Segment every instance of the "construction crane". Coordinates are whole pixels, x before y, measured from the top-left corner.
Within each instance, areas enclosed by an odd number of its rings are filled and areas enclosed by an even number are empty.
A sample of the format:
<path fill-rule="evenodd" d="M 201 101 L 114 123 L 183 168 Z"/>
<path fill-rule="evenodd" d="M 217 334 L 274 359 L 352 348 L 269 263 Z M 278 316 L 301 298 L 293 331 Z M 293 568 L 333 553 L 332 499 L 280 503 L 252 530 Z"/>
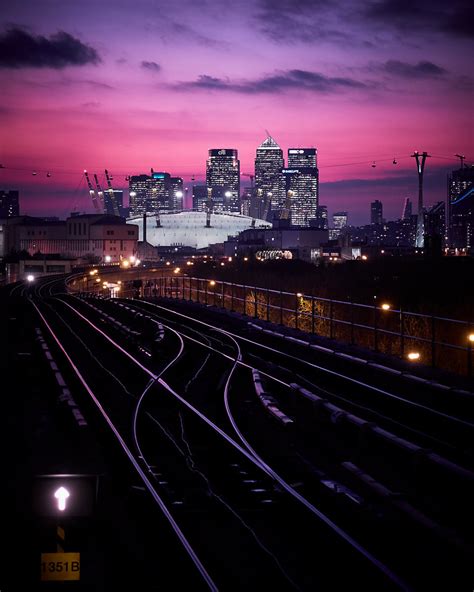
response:
<path fill-rule="evenodd" d="M 97 193 L 99 200 L 100 205 L 104 210 L 104 195 L 98 179 L 97 174 L 94 174 L 95 183 L 97 188 Z"/>
<path fill-rule="evenodd" d="M 120 212 L 115 198 L 115 194 L 111 183 L 111 177 L 110 177 L 107 169 L 105 169 L 105 173 L 107 182 L 109 198 L 110 198 L 112 204 L 114 215 L 119 216 L 120 216 Z"/>
<path fill-rule="evenodd" d="M 464 161 L 466 157 L 463 155 L 459 154 L 455 154 L 455 157 L 459 158 L 461 163 L 461 171 L 464 167 Z"/>
<path fill-rule="evenodd" d="M 209 228 L 211 227 L 211 215 L 213 206 L 212 197 L 212 188 L 208 186 L 207 191 L 206 213 L 206 227 Z"/>
<path fill-rule="evenodd" d="M 87 170 L 84 170 L 84 174 L 88 185 L 90 196 L 92 200 L 95 210 L 99 211 L 100 213 L 100 206 L 97 200 L 96 194 L 88 174 Z"/>

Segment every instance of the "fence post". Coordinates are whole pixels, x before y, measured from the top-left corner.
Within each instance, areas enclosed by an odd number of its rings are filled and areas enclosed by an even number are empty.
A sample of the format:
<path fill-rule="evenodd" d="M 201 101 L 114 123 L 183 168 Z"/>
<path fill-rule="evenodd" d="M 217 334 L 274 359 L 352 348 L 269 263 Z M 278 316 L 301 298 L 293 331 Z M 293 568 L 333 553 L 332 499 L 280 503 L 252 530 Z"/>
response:
<path fill-rule="evenodd" d="M 269 322 L 270 318 L 270 295 L 268 287 L 266 290 L 266 321 Z"/>
<path fill-rule="evenodd" d="M 311 312 L 311 331 L 313 335 L 315 331 L 315 303 L 314 294 L 312 294 L 311 299 L 312 299 Z"/>
<path fill-rule="evenodd" d="M 431 363 L 432 367 L 436 367 L 436 338 L 435 331 L 436 317 L 432 314 L 431 321 Z"/>
<path fill-rule="evenodd" d="M 298 294 L 296 294 L 295 297 L 295 329 L 298 329 Z"/>
<path fill-rule="evenodd" d="M 258 318 L 258 303 L 257 292 L 257 288 L 255 285 L 254 290 L 254 295 L 255 299 L 254 304 L 254 318 Z"/>
<path fill-rule="evenodd" d="M 231 312 L 234 312 L 234 284 L 235 283 L 231 282 Z"/>
<path fill-rule="evenodd" d="M 197 302 L 200 303 L 200 279 L 198 278 L 196 278 L 197 284 L 197 290 L 196 288 L 197 296 Z"/>
<path fill-rule="evenodd" d="M 468 356 L 467 363 L 467 369 L 468 377 L 472 377 L 472 342 L 470 338 L 468 337 L 467 356 Z M 469 336 L 472 334 L 471 330 L 471 326 L 469 324 Z"/>
<path fill-rule="evenodd" d="M 245 284 L 243 287 L 243 314 L 246 315 L 246 301 L 247 291 L 247 287 Z"/>
<path fill-rule="evenodd" d="M 374 318 L 374 351 L 377 352 L 378 350 L 378 337 L 377 328 L 378 330 L 377 323 L 378 319 L 377 312 L 378 308 L 377 310 L 376 299 L 374 302 L 374 312 L 373 310 Z"/>
<path fill-rule="evenodd" d="M 333 301 L 331 298 L 330 303 L 330 339 L 333 339 Z"/>
<path fill-rule="evenodd" d="M 280 292 L 280 325 L 283 325 L 283 297 L 281 289 Z"/>
<path fill-rule="evenodd" d="M 208 304 L 208 283 L 206 279 L 205 281 L 205 301 L 206 307 Z"/>
<path fill-rule="evenodd" d="M 225 309 L 225 283 L 223 280 L 221 283 L 221 308 Z"/>
<path fill-rule="evenodd" d="M 182 279 L 182 297 L 181 295 L 182 300 L 185 300 L 185 277 L 183 274 Z"/>
<path fill-rule="evenodd" d="M 405 338 L 404 329 L 404 316 L 403 311 L 400 304 L 400 342 L 401 358 L 404 358 L 404 336 Z"/>
<path fill-rule="evenodd" d="M 354 303 L 351 295 L 351 345 L 354 345 L 355 340 L 354 337 Z"/>

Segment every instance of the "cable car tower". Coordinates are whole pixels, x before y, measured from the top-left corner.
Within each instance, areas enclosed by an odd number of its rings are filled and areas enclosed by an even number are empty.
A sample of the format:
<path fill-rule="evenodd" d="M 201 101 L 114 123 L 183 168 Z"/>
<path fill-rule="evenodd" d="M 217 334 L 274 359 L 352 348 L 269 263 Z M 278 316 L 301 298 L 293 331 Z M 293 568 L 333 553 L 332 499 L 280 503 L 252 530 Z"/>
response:
<path fill-rule="evenodd" d="M 417 167 L 419 185 L 418 204 L 417 218 L 416 241 L 415 246 L 422 249 L 424 246 L 425 217 L 423 203 L 423 176 L 426 158 L 431 156 L 426 152 L 421 153 L 421 161 L 419 151 L 415 151 L 411 156 L 415 158 Z"/>

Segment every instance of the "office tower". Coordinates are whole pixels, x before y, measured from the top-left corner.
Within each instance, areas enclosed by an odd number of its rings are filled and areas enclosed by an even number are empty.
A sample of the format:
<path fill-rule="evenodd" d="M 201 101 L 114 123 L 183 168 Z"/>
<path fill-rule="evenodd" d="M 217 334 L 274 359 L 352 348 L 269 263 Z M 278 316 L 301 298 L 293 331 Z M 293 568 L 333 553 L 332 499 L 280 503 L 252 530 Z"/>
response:
<path fill-rule="evenodd" d="M 169 201 L 170 205 L 170 209 L 174 211 L 181 211 L 183 208 L 184 198 L 183 183 L 183 179 L 180 177 L 170 177 L 170 196 Z"/>
<path fill-rule="evenodd" d="M 335 212 L 333 215 L 333 225 L 334 229 L 340 230 L 347 226 L 348 214 L 347 212 Z"/>
<path fill-rule="evenodd" d="M 148 195 L 151 190 L 150 185 L 150 177 L 147 175 L 130 176 L 129 187 L 129 200 L 130 214 L 131 216 L 142 215 L 148 212 L 147 203 L 148 199 Z"/>
<path fill-rule="evenodd" d="M 304 167 L 312 167 L 317 168 L 317 148 L 289 148 L 288 151 L 288 161 L 287 168 Z"/>
<path fill-rule="evenodd" d="M 448 229 L 448 243 L 451 248 L 472 250 L 474 247 L 474 166 L 468 165 L 452 172 L 448 177 L 448 201 L 447 199 L 448 211 L 447 221 Z"/>
<path fill-rule="evenodd" d="M 112 191 L 108 189 L 103 192 L 104 200 L 104 213 L 108 215 L 116 215 L 116 212 L 114 208 L 112 197 L 110 191 Z M 119 190 L 113 189 L 114 200 L 117 205 L 118 211 L 118 215 L 124 217 L 123 194 L 123 190 Z"/>
<path fill-rule="evenodd" d="M 255 183 L 257 200 L 262 200 L 268 207 L 264 208 L 267 220 L 272 218 L 271 210 L 275 211 L 285 208 L 285 191 L 281 172 L 284 167 L 283 151 L 271 136 L 268 136 L 256 150 L 255 169 Z"/>
<path fill-rule="evenodd" d="M 163 172 L 153 172 L 149 183 L 151 188 L 151 193 L 147 200 L 147 207 L 149 212 L 155 213 L 161 210 L 169 210 L 171 207 L 171 177 L 169 173 Z"/>
<path fill-rule="evenodd" d="M 317 215 L 318 199 L 318 171 L 316 167 L 298 167 L 282 169 L 283 186 L 286 194 L 286 199 L 285 210 L 289 210 L 289 217 L 292 226 L 310 226 L 310 220 L 315 219 Z"/>
<path fill-rule="evenodd" d="M 348 212 L 335 212 L 333 215 L 333 228 L 331 233 L 330 231 L 330 238 L 337 238 L 341 233 L 342 229 L 347 226 Z"/>
<path fill-rule="evenodd" d="M 208 196 L 207 195 L 207 185 L 193 185 L 192 202 L 192 206 L 193 210 L 198 211 L 206 211 L 206 204 Z"/>
<path fill-rule="evenodd" d="M 16 190 L 12 190 L 6 191 L 0 190 L 0 218 L 8 218 L 18 216 L 20 215 L 19 204 L 19 192 Z"/>
<path fill-rule="evenodd" d="M 412 215 L 412 204 L 411 199 L 407 197 L 405 200 L 403 209 L 402 218 L 404 220 L 410 219 Z"/>
<path fill-rule="evenodd" d="M 252 198 L 254 191 L 252 187 L 246 187 L 242 193 L 240 204 L 240 213 L 245 216 L 252 216 Z"/>
<path fill-rule="evenodd" d="M 381 201 L 377 200 L 376 200 L 372 202 L 371 203 L 371 224 L 377 224 L 379 225 L 383 223 L 383 205 Z"/>
<path fill-rule="evenodd" d="M 283 182 L 287 203 L 290 207 L 290 216 L 292 225 L 304 226 L 309 226 L 311 220 L 315 219 L 317 215 L 317 209 L 319 201 L 319 174 L 317 166 L 317 150 L 314 148 L 290 148 L 288 151 L 288 167 L 282 170 Z"/>
<path fill-rule="evenodd" d="M 152 172 L 151 176 L 145 175 L 130 176 L 129 189 L 130 216 L 134 216 L 146 213 L 154 214 L 160 211 L 173 209 L 174 200 L 179 199 L 179 187 L 183 188 L 181 178 L 172 178 L 169 173 L 163 172 Z M 181 186 L 178 182 L 181 181 Z"/>
<path fill-rule="evenodd" d="M 240 212 L 239 198 L 240 192 L 240 162 L 238 159 L 238 151 L 235 149 L 210 149 L 206 166 L 206 186 L 212 190 L 213 211 L 223 211 Z"/>
<path fill-rule="evenodd" d="M 425 234 L 432 236 L 438 236 L 443 239 L 445 235 L 445 230 L 446 210 L 444 202 L 438 202 L 429 208 L 426 213 L 425 220 Z"/>
<path fill-rule="evenodd" d="M 316 217 L 315 221 L 310 224 L 318 228 L 328 230 L 328 211 L 326 205 L 318 205 L 316 213 Z"/>

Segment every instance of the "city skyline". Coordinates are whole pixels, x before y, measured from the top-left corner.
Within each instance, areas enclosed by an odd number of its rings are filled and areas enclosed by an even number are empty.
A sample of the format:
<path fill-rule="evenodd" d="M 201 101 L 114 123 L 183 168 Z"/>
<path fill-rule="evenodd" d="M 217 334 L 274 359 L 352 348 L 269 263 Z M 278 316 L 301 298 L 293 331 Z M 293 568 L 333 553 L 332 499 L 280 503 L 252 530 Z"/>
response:
<path fill-rule="evenodd" d="M 0 149 L 0 184 L 3 189 L 20 189 L 24 211 L 34 214 L 91 210 L 86 189 L 77 190 L 83 168 L 99 173 L 106 168 L 125 184 L 125 176 L 146 173 L 151 167 L 181 177 L 191 190 L 191 177 L 201 182 L 205 177 L 205 160 L 209 149 L 234 146 L 239 152 L 242 173 L 252 173 L 255 151 L 268 130 L 284 151 L 295 146 L 318 148 L 320 177 L 320 203 L 328 205 L 329 211 L 348 210 L 355 223 L 365 222 L 370 202 L 381 198 L 388 218 L 400 217 L 404 198 L 417 196 L 416 166 L 410 156 L 414 149 L 432 154 L 425 173 L 425 199 L 427 206 L 446 197 L 446 175 L 458 166 L 457 153 L 472 157 L 472 130 L 470 114 L 473 84 L 469 59 L 473 34 L 462 24 L 468 21 L 468 3 L 418 2 L 414 8 L 387 0 L 375 2 L 304 2 L 296 7 L 286 0 L 243 2 L 232 6 L 232 14 L 206 1 L 172 3 L 143 0 L 119 3 L 26 2 L 5 7 L 0 24 L 0 75 L 4 90 L 0 116 L 4 136 Z M 34 170 L 51 171 L 51 177 L 30 175 Z M 248 177 L 241 177 L 242 186 L 248 185 Z"/>

